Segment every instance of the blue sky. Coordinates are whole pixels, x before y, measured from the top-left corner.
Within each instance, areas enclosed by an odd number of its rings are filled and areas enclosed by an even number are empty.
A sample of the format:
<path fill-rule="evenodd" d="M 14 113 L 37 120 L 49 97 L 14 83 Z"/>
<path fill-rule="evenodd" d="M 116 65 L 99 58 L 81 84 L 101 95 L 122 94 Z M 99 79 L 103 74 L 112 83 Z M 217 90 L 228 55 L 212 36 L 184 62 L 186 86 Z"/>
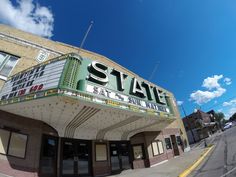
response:
<path fill-rule="evenodd" d="M 223 111 L 227 117 L 236 111 L 236 86 L 235 82 L 236 68 L 236 0 L 182 0 L 178 1 L 172 0 L 118 0 L 114 1 L 108 0 L 79 0 L 61 1 L 37 0 L 39 1 L 25 0 L 14 1 L 6 0 L 1 0 L 0 5 L 0 22 L 58 41 L 77 46 L 79 46 L 84 34 L 88 27 L 91 20 L 93 20 L 94 24 L 84 46 L 85 49 L 101 54 L 113 60 L 144 78 L 149 79 L 153 70 L 157 65 L 156 72 L 150 81 L 173 92 L 177 100 L 182 102 L 187 114 L 192 113 L 194 109 L 201 107 L 202 111 L 207 111 L 212 108 L 218 111 Z"/>

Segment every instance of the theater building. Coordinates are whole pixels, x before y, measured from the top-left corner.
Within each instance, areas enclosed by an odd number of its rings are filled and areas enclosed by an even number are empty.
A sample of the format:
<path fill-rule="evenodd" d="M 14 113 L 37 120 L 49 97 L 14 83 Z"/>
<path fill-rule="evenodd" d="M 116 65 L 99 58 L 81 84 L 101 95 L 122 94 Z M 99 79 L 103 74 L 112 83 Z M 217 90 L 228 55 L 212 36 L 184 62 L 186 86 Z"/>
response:
<path fill-rule="evenodd" d="M 0 146 L 0 173 L 16 177 L 49 177 L 104 176 L 120 172 L 126 169 L 151 167 L 161 162 L 179 155 L 189 148 L 185 130 L 182 123 L 174 97 L 172 93 L 144 79 L 109 59 L 93 52 L 82 50 L 78 53 L 78 48 L 76 47 L 42 38 L 4 25 L 0 25 Z"/>

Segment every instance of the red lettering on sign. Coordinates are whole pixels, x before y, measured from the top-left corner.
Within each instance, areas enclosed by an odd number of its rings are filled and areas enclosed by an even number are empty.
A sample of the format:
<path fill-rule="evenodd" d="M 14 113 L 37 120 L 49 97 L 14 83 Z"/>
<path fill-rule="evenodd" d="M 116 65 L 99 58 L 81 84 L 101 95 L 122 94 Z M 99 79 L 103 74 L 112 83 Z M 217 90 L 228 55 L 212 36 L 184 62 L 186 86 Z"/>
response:
<path fill-rule="evenodd" d="M 19 96 L 21 96 L 25 94 L 26 90 L 27 89 L 21 89 L 23 90 L 19 90 L 18 95 Z"/>
<path fill-rule="evenodd" d="M 43 84 L 39 84 L 41 85 L 36 85 L 31 87 L 29 93 L 30 91 L 30 93 L 39 91 L 43 89 Z"/>

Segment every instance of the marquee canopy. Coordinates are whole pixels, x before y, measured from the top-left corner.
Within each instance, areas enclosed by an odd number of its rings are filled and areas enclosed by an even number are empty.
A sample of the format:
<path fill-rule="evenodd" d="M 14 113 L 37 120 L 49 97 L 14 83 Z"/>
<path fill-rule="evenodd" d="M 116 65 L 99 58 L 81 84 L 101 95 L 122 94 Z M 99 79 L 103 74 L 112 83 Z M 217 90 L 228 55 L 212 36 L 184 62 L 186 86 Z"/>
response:
<path fill-rule="evenodd" d="M 75 54 L 68 54 L 40 64 L 12 76 L 4 85 L 0 93 L 0 109 L 15 114 L 34 119 L 43 121 L 56 129 L 60 136 L 83 139 L 127 140 L 134 134 L 145 131 L 160 131 L 176 119 L 173 112 L 174 99 L 164 90 L 153 84 L 148 83 L 144 80 L 138 77 L 132 77 L 114 68 L 109 67 L 102 63 L 81 57 Z"/>

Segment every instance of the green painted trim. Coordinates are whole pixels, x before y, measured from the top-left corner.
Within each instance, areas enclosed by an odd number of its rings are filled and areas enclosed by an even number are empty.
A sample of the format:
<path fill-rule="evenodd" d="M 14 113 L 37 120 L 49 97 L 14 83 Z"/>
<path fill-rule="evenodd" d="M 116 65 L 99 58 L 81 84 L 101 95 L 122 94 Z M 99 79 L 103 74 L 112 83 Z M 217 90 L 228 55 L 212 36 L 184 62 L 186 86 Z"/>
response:
<path fill-rule="evenodd" d="M 136 105 L 127 103 L 117 100 L 110 98 L 104 97 L 100 95 L 96 95 L 92 93 L 86 91 L 87 80 L 83 77 L 86 77 L 87 72 L 86 68 L 80 69 L 83 61 L 83 67 L 87 66 L 90 62 L 90 60 L 85 60 L 77 54 L 71 53 L 47 61 L 39 64 L 33 67 L 27 69 L 12 76 L 18 75 L 39 66 L 62 60 L 66 60 L 59 81 L 58 85 L 54 88 L 48 89 L 43 91 L 25 95 L 21 97 L 17 97 L 7 100 L 0 101 L 0 105 L 4 105 L 22 102 L 37 99 L 44 98 L 49 96 L 62 95 L 75 98 L 80 100 L 89 101 L 98 104 L 103 105 L 118 109 L 132 111 L 130 112 L 142 113 L 146 115 L 151 115 L 159 117 L 165 116 L 165 118 L 173 116 L 173 111 L 171 106 L 166 106 L 155 103 L 158 107 L 159 106 L 170 109 L 170 113 L 162 111 L 158 111 L 154 109 L 150 109 Z M 52 90 L 57 91 L 51 95 L 45 95 L 46 92 Z M 92 98 L 96 98 L 101 99 L 103 103 L 95 102 Z M 137 99 L 139 99 L 130 95 L 124 94 L 126 93 L 121 93 L 121 94 Z M 63 91 L 72 93 L 72 95 L 63 94 Z M 76 96 L 80 94 L 85 95 L 84 99 L 78 96 Z M 119 91 L 115 91 L 110 88 L 106 88 L 108 89 L 119 93 Z M 102 87 L 95 84 L 89 83 L 95 86 Z M 42 96 L 38 97 L 35 95 L 39 95 L 42 94 Z M 24 97 L 24 100 L 19 99 Z M 143 100 L 146 101 L 148 100 Z"/>
<path fill-rule="evenodd" d="M 35 93 L 35 94 L 28 94 L 21 97 L 17 97 L 10 99 L 6 101 L 4 100 L 5 101 L 0 101 L 0 107 L 3 106 L 9 105 L 12 104 L 19 103 L 27 101 L 37 100 L 38 99 L 45 98 L 53 96 L 58 95 L 58 89 L 56 88 L 52 88 L 54 89 L 50 89 Z M 33 97 L 37 94 L 44 93 L 48 92 L 49 91 L 57 91 L 56 93 L 48 94 L 46 96 L 36 97 L 37 98 Z M 32 95 L 32 98 L 33 99 L 26 99 L 26 97 L 27 97 L 31 96 Z M 23 98 L 25 99 L 19 100 L 22 98 Z M 18 100 L 14 102 L 13 100 Z"/>
<path fill-rule="evenodd" d="M 137 106 L 133 106 L 137 108 L 137 111 L 131 110 L 130 107 L 130 105 L 126 104 L 122 103 L 124 102 L 114 101 L 120 103 L 123 105 L 127 105 L 129 108 L 127 109 L 122 108 L 120 107 L 116 107 L 109 104 L 106 104 L 95 102 L 92 100 L 93 96 L 90 95 L 85 92 L 77 92 L 79 91 L 74 92 L 74 90 L 59 90 L 56 88 L 52 89 L 48 89 L 48 90 L 35 93 L 36 94 L 29 94 L 24 96 L 25 100 L 20 100 L 20 97 L 14 98 L 10 100 L 6 101 L 1 101 L 0 103 L 0 107 L 12 104 L 35 100 L 39 99 L 46 98 L 53 96 L 62 96 L 72 98 L 76 100 L 80 100 L 91 103 L 101 105 L 101 106 L 105 106 L 116 109 L 121 110 L 128 111 L 132 113 L 143 114 L 141 115 L 149 116 L 147 115 L 165 119 L 173 120 L 175 119 L 174 115 L 163 112 L 159 112 L 155 110 L 154 109 L 153 112 L 157 113 L 159 115 L 147 113 L 149 112 L 147 111 L 152 111 L 152 110 L 147 109 L 143 109 L 141 110 L 146 110 L 146 112 L 144 112 L 138 111 L 140 108 Z M 84 99 L 80 97 L 72 95 L 68 95 L 64 93 L 63 92 L 63 91 L 67 91 L 69 92 L 73 91 L 76 95 L 81 94 L 85 95 L 91 99 L 89 99 Z M 37 97 L 34 96 L 37 94 L 44 93 L 43 95 L 45 95 L 45 92 L 47 93 L 49 91 L 56 91 L 56 92 L 45 96 Z M 109 99 L 99 98 L 106 102 L 110 100 Z M 26 99 L 25 97 L 28 97 L 31 96 L 31 99 Z M 13 102 L 14 99 L 17 99 L 17 101 Z M 132 104 L 131 106 L 132 108 Z"/>
<path fill-rule="evenodd" d="M 59 83 L 58 88 L 71 89 L 76 89 L 77 85 L 77 80 L 80 68 L 82 57 L 81 58 L 78 54 L 77 56 L 70 56 L 68 57 L 63 69 L 62 75 L 61 75 Z"/>

